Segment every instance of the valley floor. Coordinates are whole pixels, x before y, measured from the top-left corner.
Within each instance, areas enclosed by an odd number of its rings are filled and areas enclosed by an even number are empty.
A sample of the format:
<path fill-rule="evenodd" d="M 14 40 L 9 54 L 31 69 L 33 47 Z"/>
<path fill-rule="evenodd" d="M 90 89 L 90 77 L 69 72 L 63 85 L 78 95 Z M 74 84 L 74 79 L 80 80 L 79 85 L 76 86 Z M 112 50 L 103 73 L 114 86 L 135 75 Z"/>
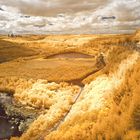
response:
<path fill-rule="evenodd" d="M 13 118 L 24 117 L 23 123 L 19 123 L 17 127 L 23 134 L 17 137 L 14 132 L 11 136 L 11 140 L 21 139 L 22 140 L 70 140 L 124 140 L 140 140 L 140 106 L 139 101 L 140 97 L 139 93 L 140 77 L 140 52 L 138 47 L 140 40 L 140 33 L 136 32 L 135 34 L 129 35 L 69 35 L 47 36 L 32 36 L 12 37 L 0 36 L 0 91 L 2 94 L 6 93 L 10 96 L 11 102 L 11 107 L 6 103 L 5 96 L 1 96 L 0 107 L 4 109 L 7 116 L 11 119 L 11 108 L 15 107 L 13 111 L 16 115 Z M 31 110 L 37 112 L 35 117 Z M 16 110 L 27 110 L 22 113 Z M 30 119 L 32 121 L 26 121 Z"/>

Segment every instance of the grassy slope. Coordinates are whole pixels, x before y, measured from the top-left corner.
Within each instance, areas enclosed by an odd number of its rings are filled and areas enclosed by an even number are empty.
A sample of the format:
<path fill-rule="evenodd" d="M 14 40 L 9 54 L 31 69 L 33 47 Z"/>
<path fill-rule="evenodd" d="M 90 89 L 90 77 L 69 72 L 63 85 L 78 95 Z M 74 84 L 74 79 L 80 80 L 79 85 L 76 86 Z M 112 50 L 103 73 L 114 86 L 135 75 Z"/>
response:
<path fill-rule="evenodd" d="M 103 138 L 110 139 L 120 139 L 124 138 L 132 137 L 136 138 L 138 133 L 139 133 L 139 129 L 134 127 L 137 123 L 137 115 L 139 115 L 139 106 L 135 108 L 137 105 L 139 97 L 138 93 L 139 91 L 138 86 L 133 86 L 139 84 L 139 79 L 138 72 L 140 67 L 136 66 L 133 71 L 129 71 L 127 74 L 126 79 L 123 85 L 115 92 L 114 96 L 110 98 L 110 102 L 112 103 L 112 107 L 107 112 L 109 113 L 104 112 L 100 115 L 98 111 L 88 112 L 81 116 L 77 116 L 69 122 L 68 121 L 54 137 L 53 133 L 45 139 L 58 139 L 56 140 L 62 139 L 62 136 L 64 136 L 63 139 L 71 139 L 73 135 L 73 139 L 105 139 Z M 54 54 L 65 52 L 81 52 L 86 54 L 90 54 L 94 56 L 100 54 L 102 51 L 106 57 L 107 66 L 96 74 L 89 77 L 83 82 L 87 83 L 93 81 L 98 76 L 104 74 L 107 76 L 111 73 L 115 72 L 117 68 L 121 61 L 127 57 L 132 54 L 135 44 L 140 39 L 137 32 L 137 38 L 133 35 L 119 35 L 113 36 L 115 35 L 91 36 L 86 35 L 76 36 L 72 35 L 68 36 L 42 36 L 40 37 L 32 36 L 28 38 L 26 37 L 21 37 L 12 39 L 10 38 L 4 37 L 0 40 L 0 44 L 5 43 L 7 44 L 2 46 L 13 46 L 14 48 L 9 51 L 6 57 L 7 59 L 10 55 L 13 49 L 17 50 L 21 47 L 26 49 L 25 53 L 28 53 L 30 49 L 40 53 L 44 56 L 48 56 Z M 15 60 L 14 62 L 5 63 L 1 64 L 1 71 L 4 67 L 6 72 L 1 73 L 1 78 L 0 82 L 3 88 L 7 86 L 7 89 L 11 88 L 13 90 L 17 88 L 17 86 L 26 87 L 27 86 L 23 84 L 27 82 L 20 80 L 19 75 L 15 79 L 17 80 L 12 80 L 12 75 L 10 75 L 4 83 L 3 75 L 7 77 L 8 71 L 7 67 L 12 67 L 8 70 L 12 71 L 16 71 L 17 67 L 15 64 L 17 64 Z M 17 52 L 14 54 L 14 58 L 19 58 L 22 54 Z M 27 61 L 24 59 L 25 55 L 24 54 L 23 61 L 19 60 L 18 59 L 19 63 L 23 64 Z M 70 69 L 72 76 L 77 76 Z M 132 95 L 131 96 L 127 95 L 129 90 Z M 23 75 L 23 79 L 30 78 Z M 36 131 L 35 136 L 38 136 L 38 131 Z M 62 68 L 67 70 L 67 66 Z M 28 135 L 30 135 L 32 139 L 32 132 Z M 81 72 L 84 73 L 86 68 Z M 69 74 L 68 78 L 72 77 Z M 134 83 L 134 84 L 131 83 L 131 79 Z M 82 39 L 78 41 L 79 37 Z M 6 53 L 1 52 L 2 55 Z M 29 75 L 33 73 L 32 70 Z M 20 69 L 24 70 L 24 67 Z M 129 87 L 135 87 L 132 89 Z M 139 60 L 137 64 L 139 65 Z M 138 113 L 134 113 L 132 112 L 138 112 Z M 54 76 L 57 77 L 57 75 Z M 28 88 L 28 82 L 27 85 Z"/>
<path fill-rule="evenodd" d="M 37 53 L 35 50 L 28 48 L 23 47 L 22 44 L 20 44 L 8 41 L 3 40 L 3 38 L 0 38 L 0 63 L 8 61 L 19 58 L 20 57 L 24 57 L 36 55 Z"/>
<path fill-rule="evenodd" d="M 0 54 L 1 60 L 7 61 L 12 59 L 21 58 L 14 62 L 5 63 L 0 65 L 0 72 L 1 70 L 0 76 L 2 77 L 9 76 L 7 77 L 15 76 L 23 78 L 39 78 L 46 79 L 50 81 L 68 81 L 76 79 L 80 79 L 89 73 L 95 69 L 94 62 L 92 64 L 92 59 L 88 61 L 83 59 L 84 60 L 77 60 L 77 63 L 72 63 L 76 59 L 71 60 L 71 63 L 66 59 L 63 60 L 63 64 L 61 61 L 57 60 L 57 62 L 62 63 L 62 67 L 61 65 L 55 68 L 50 67 L 50 64 L 55 65 L 54 60 L 50 60 L 49 59 L 50 63 L 44 61 L 44 60 L 40 61 L 42 65 L 46 65 L 46 67 L 39 66 L 39 59 L 35 64 L 33 59 L 33 65 L 36 65 L 36 69 L 32 67 L 32 62 L 31 57 L 24 57 L 27 56 L 34 56 L 36 51 L 39 55 L 35 58 L 43 58 L 44 56 L 48 56 L 54 54 L 65 52 L 80 52 L 91 55 L 96 56 L 102 52 L 104 53 L 107 65 L 103 71 L 99 72 L 99 74 L 108 73 L 109 69 L 114 69 L 117 62 L 118 63 L 128 55 L 131 54 L 131 48 L 125 47 L 125 46 L 129 41 L 129 46 L 131 45 L 131 41 L 132 35 L 61 35 L 57 36 L 28 36 L 19 37 L 15 38 L 1 37 L 0 43 L 1 47 Z M 93 74 L 83 81 L 83 83 L 87 83 L 93 80 L 97 76 Z"/>
<path fill-rule="evenodd" d="M 70 139 L 77 140 L 117 140 L 117 139 L 124 140 L 139 140 L 140 134 L 140 102 L 139 104 L 140 97 L 139 93 L 140 91 L 139 87 L 140 83 L 140 73 L 139 75 L 140 67 L 140 59 L 139 59 L 132 69 L 127 72 L 125 76 L 125 80 L 124 81 L 119 88 L 115 90 L 113 95 L 110 97 L 108 101 L 111 106 L 106 110 L 98 111 L 100 110 L 88 111 L 83 114 L 84 115 L 79 114 L 75 115 L 76 116 L 71 119 L 66 121 L 58 130 L 53 132 L 45 138 L 47 139 L 45 140 L 66 140 Z M 86 104 L 83 104 L 83 108 L 85 107 L 86 109 Z"/>

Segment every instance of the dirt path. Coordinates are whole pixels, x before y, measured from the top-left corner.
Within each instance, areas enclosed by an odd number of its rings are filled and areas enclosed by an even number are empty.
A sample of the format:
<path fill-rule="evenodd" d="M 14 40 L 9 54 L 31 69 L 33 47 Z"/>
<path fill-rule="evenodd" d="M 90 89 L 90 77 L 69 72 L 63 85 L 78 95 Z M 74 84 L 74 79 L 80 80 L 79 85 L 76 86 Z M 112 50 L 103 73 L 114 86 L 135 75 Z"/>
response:
<path fill-rule="evenodd" d="M 73 105 L 76 103 L 82 92 L 83 87 L 82 89 L 81 87 L 81 90 L 78 95 L 77 95 L 73 104 L 70 108 L 69 110 L 62 119 L 62 121 L 61 119 L 58 123 L 51 131 L 53 131 L 57 130 L 59 126 L 63 123 L 66 117 L 67 117 L 71 110 Z"/>

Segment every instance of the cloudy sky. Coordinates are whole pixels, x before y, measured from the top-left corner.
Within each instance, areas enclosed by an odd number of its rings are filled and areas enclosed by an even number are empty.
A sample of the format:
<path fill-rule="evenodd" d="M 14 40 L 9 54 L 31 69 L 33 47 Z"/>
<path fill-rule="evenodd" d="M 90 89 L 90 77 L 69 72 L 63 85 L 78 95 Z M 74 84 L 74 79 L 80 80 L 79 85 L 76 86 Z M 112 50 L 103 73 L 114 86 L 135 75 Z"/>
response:
<path fill-rule="evenodd" d="M 21 33 L 28 34 L 78 34 L 107 33 L 126 33 L 133 32 L 140 27 L 140 0 L 0 0 L 0 33 L 8 33 L 23 34 Z"/>

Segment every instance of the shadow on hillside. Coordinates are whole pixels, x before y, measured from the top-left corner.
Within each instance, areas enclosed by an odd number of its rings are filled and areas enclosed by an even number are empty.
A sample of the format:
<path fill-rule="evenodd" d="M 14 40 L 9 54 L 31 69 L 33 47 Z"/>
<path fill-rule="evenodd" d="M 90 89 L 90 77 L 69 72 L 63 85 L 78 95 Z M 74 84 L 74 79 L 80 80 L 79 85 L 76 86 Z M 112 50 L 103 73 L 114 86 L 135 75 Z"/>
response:
<path fill-rule="evenodd" d="M 28 49 L 23 46 L 16 43 L 14 43 L 0 39 L 0 63 L 6 62 L 11 60 L 16 59 L 20 57 L 24 57 L 36 55 L 37 53 L 36 51 L 32 49 Z"/>

